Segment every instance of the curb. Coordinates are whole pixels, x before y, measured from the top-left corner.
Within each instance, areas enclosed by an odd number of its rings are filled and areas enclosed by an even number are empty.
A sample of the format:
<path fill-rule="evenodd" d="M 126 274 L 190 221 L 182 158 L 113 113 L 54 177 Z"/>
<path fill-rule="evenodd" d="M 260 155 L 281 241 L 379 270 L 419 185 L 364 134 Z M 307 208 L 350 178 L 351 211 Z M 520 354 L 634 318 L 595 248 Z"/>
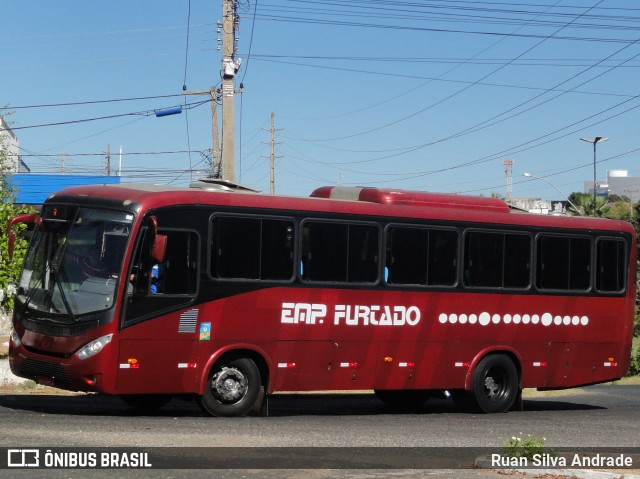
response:
<path fill-rule="evenodd" d="M 494 470 L 501 474 L 509 475 L 515 472 L 522 473 L 526 475 L 531 474 L 535 476 L 552 476 L 550 477 L 565 476 L 570 478 L 583 479 L 640 479 L 640 475 L 636 474 L 630 474 L 623 470 L 608 471 L 598 470 L 572 469 L 564 469 L 558 468 L 554 469 L 522 468 L 495 468 L 488 457 L 484 456 L 479 456 L 474 462 L 474 466 L 479 469 Z M 636 473 L 637 469 L 630 469 Z"/>

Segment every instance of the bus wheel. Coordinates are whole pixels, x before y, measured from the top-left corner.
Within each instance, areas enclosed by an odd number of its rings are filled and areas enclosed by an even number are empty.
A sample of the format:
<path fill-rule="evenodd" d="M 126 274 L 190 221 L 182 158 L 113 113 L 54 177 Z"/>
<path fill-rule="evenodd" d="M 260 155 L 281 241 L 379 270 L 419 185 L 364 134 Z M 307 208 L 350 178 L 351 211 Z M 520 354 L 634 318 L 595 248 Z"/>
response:
<path fill-rule="evenodd" d="M 211 372 L 204 395 L 199 398 L 200 405 L 206 412 L 214 416 L 244 416 L 251 412 L 260 395 L 261 385 L 261 379 L 259 371 L 256 365 L 251 359 L 241 358 L 215 365 Z"/>
<path fill-rule="evenodd" d="M 171 395 L 161 394 L 125 394 L 120 396 L 125 403 L 130 406 L 141 411 L 154 411 L 160 408 L 170 401 L 172 397 Z"/>
<path fill-rule="evenodd" d="M 479 409 L 486 413 L 491 413 L 506 412 L 511 408 L 518 396 L 519 392 L 519 380 L 517 370 L 513 362 L 507 355 L 501 354 L 492 354 L 483 358 L 478 364 L 473 372 L 472 383 L 472 393 Z"/>
<path fill-rule="evenodd" d="M 386 404 L 395 408 L 402 409 L 413 409 L 421 407 L 431 396 L 431 391 L 427 390 L 374 390 L 375 395 Z"/>

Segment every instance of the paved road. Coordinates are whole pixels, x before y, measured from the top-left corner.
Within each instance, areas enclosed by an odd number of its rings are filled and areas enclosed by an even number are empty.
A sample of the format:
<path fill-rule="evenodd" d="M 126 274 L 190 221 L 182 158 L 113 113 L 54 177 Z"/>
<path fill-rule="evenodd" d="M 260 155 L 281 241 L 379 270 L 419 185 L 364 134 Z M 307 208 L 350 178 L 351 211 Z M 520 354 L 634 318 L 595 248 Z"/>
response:
<path fill-rule="evenodd" d="M 154 414 L 140 415 L 116 398 L 91 395 L 72 396 L 0 394 L 1 446 L 6 447 L 156 447 L 263 447 L 333 448 L 382 447 L 490 447 L 499 452 L 506 441 L 514 435 L 545 437 L 547 447 L 640 447 L 640 386 L 601 385 L 567 392 L 561 396 L 524 400 L 524 411 L 493 415 L 472 415 L 458 412 L 448 400 L 434 400 L 418 411 L 400 413 L 384 405 L 371 395 L 275 395 L 270 402 L 270 417 L 216 418 L 205 416 L 193 402 L 175 399 Z M 231 469 L 216 472 L 216 477 L 363 477 L 443 477 L 502 477 L 486 471 L 453 470 L 422 471 L 392 470 L 385 473 L 370 470 L 300 471 L 265 470 L 253 471 Z M 25 475 L 21 477 L 101 477 L 105 471 L 95 471 L 74 475 L 59 471 L 47 471 L 46 475 Z M 158 477 L 150 471 L 136 471 L 135 478 Z M 196 477 L 183 470 L 173 472 L 171 477 Z M 390 449 L 391 454 L 402 453 L 402 449 Z"/>

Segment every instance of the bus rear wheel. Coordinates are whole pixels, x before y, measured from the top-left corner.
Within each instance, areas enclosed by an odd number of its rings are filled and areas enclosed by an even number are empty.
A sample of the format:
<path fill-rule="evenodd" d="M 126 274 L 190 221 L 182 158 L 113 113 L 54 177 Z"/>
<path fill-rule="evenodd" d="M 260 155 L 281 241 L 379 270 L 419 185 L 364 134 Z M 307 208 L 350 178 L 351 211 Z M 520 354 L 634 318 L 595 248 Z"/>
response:
<path fill-rule="evenodd" d="M 226 417 L 247 415 L 251 412 L 260 396 L 261 386 L 261 378 L 259 370 L 254 361 L 248 358 L 241 358 L 216 364 L 210 374 L 205 392 L 198 400 L 202 409 L 213 416 L 222 416 Z"/>
<path fill-rule="evenodd" d="M 386 404 L 395 408 L 402 409 L 413 409 L 421 407 L 431 396 L 431 391 L 427 390 L 374 390 L 375 395 Z"/>
<path fill-rule="evenodd" d="M 480 410 L 486 413 L 493 413 L 506 412 L 511 408 L 518 397 L 520 392 L 518 372 L 514 363 L 510 357 L 504 354 L 492 354 L 483 358 L 478 364 L 473 372 L 471 393 L 474 400 Z"/>

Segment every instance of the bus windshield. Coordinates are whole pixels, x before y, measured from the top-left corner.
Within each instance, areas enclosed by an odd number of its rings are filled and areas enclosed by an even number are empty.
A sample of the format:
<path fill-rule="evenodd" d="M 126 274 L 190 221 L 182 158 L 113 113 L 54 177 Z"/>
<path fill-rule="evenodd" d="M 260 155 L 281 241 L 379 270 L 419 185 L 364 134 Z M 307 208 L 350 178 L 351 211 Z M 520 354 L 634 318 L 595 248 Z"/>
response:
<path fill-rule="evenodd" d="M 27 252 L 18 290 L 18 299 L 24 306 L 40 313 L 44 313 L 72 321 L 78 321 L 82 315 L 112 308 L 122 265 L 122 261 L 131 229 L 133 215 L 129 213 L 70 206 L 48 206 L 42 210 L 42 227 L 35 229 Z"/>

